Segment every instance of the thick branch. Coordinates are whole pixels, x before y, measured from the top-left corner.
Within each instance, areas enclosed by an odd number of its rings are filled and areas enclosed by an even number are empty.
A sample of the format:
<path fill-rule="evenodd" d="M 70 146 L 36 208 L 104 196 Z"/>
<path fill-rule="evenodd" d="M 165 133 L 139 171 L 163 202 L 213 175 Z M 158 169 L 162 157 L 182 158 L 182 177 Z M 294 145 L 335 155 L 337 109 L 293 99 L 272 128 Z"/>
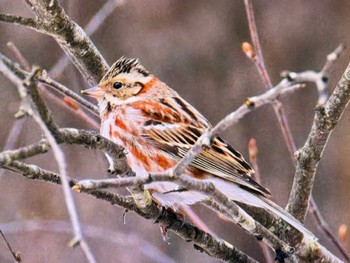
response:
<path fill-rule="evenodd" d="M 337 85 L 333 93 L 325 104 L 317 107 L 312 128 L 305 144 L 296 154 L 297 162 L 297 167 L 292 190 L 288 204 L 288 211 L 301 221 L 304 221 L 306 214 L 314 180 L 317 167 L 330 135 L 341 117 L 343 112 L 348 104 L 350 97 L 350 63 Z"/>
<path fill-rule="evenodd" d="M 245 4 L 249 27 L 251 36 L 257 55 L 250 45 L 246 43 L 242 47 L 248 57 L 252 59 L 267 88 L 271 87 L 271 82 L 264 63 L 264 60 L 255 22 L 252 0 L 245 0 Z M 328 95 L 327 83 L 328 79 L 328 74 L 333 64 L 343 51 L 344 48 L 341 44 L 336 50 L 327 56 L 327 60 L 324 66 L 320 72 L 309 71 L 310 74 L 295 74 L 294 76 L 302 81 L 311 81 L 315 83 L 319 93 L 318 105 L 322 105 L 326 102 Z M 296 160 L 294 154 L 296 147 L 293 137 L 289 128 L 287 119 L 283 111 L 281 103 L 277 102 L 273 106 L 277 117 L 289 152 L 294 165 L 296 165 Z M 326 235 L 336 246 L 344 257 L 349 261 L 349 255 L 337 238 L 330 230 L 328 226 L 324 221 L 315 201 L 311 194 L 311 204 L 313 213 L 317 221 L 321 220 L 324 223 L 320 226 Z M 292 241 L 292 243 L 296 241 L 295 235 Z M 282 227 L 276 226 L 280 229 L 284 227 L 282 223 Z"/>
<path fill-rule="evenodd" d="M 276 250 L 284 251 L 292 260 L 296 260 L 293 255 L 294 249 L 275 237 L 261 225 L 257 223 L 232 201 L 227 199 L 224 195 L 211 184 L 204 181 L 199 181 L 183 176 L 176 178 L 171 174 L 150 174 L 148 178 L 128 177 L 124 178 L 101 180 L 82 180 L 77 182 L 74 186 L 75 190 L 82 191 L 89 191 L 89 189 L 116 187 L 126 187 L 131 185 L 144 184 L 159 181 L 176 181 L 184 185 L 188 189 L 193 189 L 208 195 L 210 198 L 206 204 L 215 210 L 223 214 L 228 218 L 247 230 L 249 233 L 258 237 L 263 237 L 264 241 Z M 297 256 L 304 260 L 323 260 L 326 262 L 342 262 L 340 260 L 315 240 L 304 240 L 304 244 L 298 247 L 299 248 L 295 251 Z"/>
<path fill-rule="evenodd" d="M 10 15 L 0 14 L 0 21 L 23 25 L 42 33 L 48 34 L 54 38 L 91 85 L 96 85 L 102 77 L 109 67 L 105 60 L 82 28 L 69 18 L 59 4 L 57 0 L 30 0 L 26 1 L 31 5 L 31 11 L 33 11 L 37 17 L 37 20 Z"/>
<path fill-rule="evenodd" d="M 129 210 L 134 211 L 144 218 L 152 220 L 168 228 L 185 240 L 194 242 L 195 246 L 200 249 L 200 251 L 208 253 L 211 256 L 222 260 L 226 262 L 258 262 L 238 250 L 230 244 L 223 240 L 218 239 L 186 222 L 178 215 L 171 211 L 158 207 L 154 202 L 147 208 L 148 210 L 145 215 L 144 211 L 139 210 L 134 201 L 133 198 L 123 197 L 113 193 L 100 190 L 87 190 L 85 193 L 106 201 L 113 205 L 117 205 Z M 20 173 L 27 178 L 45 181 L 57 184 L 61 183 L 60 178 L 57 174 L 43 169 L 35 165 L 28 165 L 14 160 L 10 165 L 6 168 Z M 69 182 L 71 186 L 77 183 L 75 179 L 70 179 Z"/>
<path fill-rule="evenodd" d="M 124 0 L 107 0 L 103 5 L 95 14 L 90 20 L 86 26 L 85 26 L 84 30 L 88 36 L 91 36 L 103 23 L 108 16 L 112 14 L 116 7 L 117 7 L 124 3 Z M 51 77 L 56 78 L 60 73 L 64 72 L 63 71 L 69 63 L 69 58 L 66 56 L 62 56 L 54 65 L 49 72 Z"/>

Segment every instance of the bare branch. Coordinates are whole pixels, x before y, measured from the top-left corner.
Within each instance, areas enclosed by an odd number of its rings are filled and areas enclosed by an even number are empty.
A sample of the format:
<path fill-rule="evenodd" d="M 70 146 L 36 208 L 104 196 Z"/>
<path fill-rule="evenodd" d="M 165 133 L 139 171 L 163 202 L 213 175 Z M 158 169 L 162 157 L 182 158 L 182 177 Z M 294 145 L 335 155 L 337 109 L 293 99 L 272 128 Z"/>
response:
<path fill-rule="evenodd" d="M 33 22 L 25 20 L 22 24 L 42 33 L 52 36 L 66 53 L 85 78 L 91 85 L 96 85 L 109 67 L 105 60 L 87 35 L 80 26 L 79 26 L 67 16 L 63 9 L 59 4 L 57 0 L 29 0 L 25 1 L 31 6 L 30 10 L 34 12 L 37 18 L 38 19 Z M 0 21 L 8 22 L 12 19 L 19 23 L 21 19 L 17 19 L 12 16 L 8 18 L 6 15 L 2 15 Z"/>
<path fill-rule="evenodd" d="M 249 142 L 248 148 L 250 164 L 251 164 L 253 169 L 254 169 L 254 173 L 252 176 L 256 181 L 256 182 L 260 184 L 261 182 L 261 178 L 259 168 L 257 162 L 258 149 L 256 140 L 253 138 L 251 138 Z M 259 245 L 263 253 L 265 260 L 265 262 L 273 262 L 273 258 L 272 258 L 270 250 L 266 244 L 261 242 L 259 242 Z"/>
<path fill-rule="evenodd" d="M 20 253 L 16 252 L 15 253 L 10 244 L 11 243 L 9 243 L 1 229 L 0 230 L 0 234 L 5 243 L 13 258 L 17 263 L 21 262 L 21 260 Z"/>
<path fill-rule="evenodd" d="M 0 62 L 0 71 L 8 77 L 17 86 L 22 100 L 21 111 L 25 112 L 35 120 L 45 135 L 53 151 L 59 170 L 62 183 L 65 201 L 72 224 L 74 233 L 74 241 L 71 245 L 79 245 L 82 249 L 86 257 L 90 263 L 96 262 L 89 248 L 83 238 L 77 212 L 70 187 L 68 182 L 66 170 L 66 161 L 63 152 L 58 145 L 55 138 L 59 138 L 59 134 L 57 126 L 53 122 L 49 111 L 46 107 L 38 93 L 37 87 L 37 83 L 35 76 L 38 72 L 39 68 L 34 68 L 31 74 L 22 82 L 20 78 L 15 75 L 1 60 Z"/>
<path fill-rule="evenodd" d="M 335 63 L 337 59 L 341 56 L 344 51 L 345 48 L 344 45 L 340 44 L 334 51 L 327 56 L 327 58 L 326 62 L 323 67 L 321 71 L 319 72 L 323 73 L 321 74 L 327 77 Z"/>
<path fill-rule="evenodd" d="M 132 247 L 137 247 L 143 256 L 150 259 L 152 262 L 163 263 L 176 263 L 175 260 L 152 244 L 147 240 L 144 239 L 139 235 L 130 231 L 127 234 L 119 231 L 113 231 L 110 229 L 105 229 L 91 225 L 84 224 L 82 225 L 84 233 L 87 237 L 96 239 L 115 244 L 125 249 Z M 1 224 L 0 226 L 4 233 L 11 234 L 22 234 L 28 232 L 43 231 L 58 234 L 71 234 L 71 226 L 70 222 L 62 220 L 19 220 Z"/>
<path fill-rule="evenodd" d="M 14 24 L 28 27 L 35 30 L 40 31 L 41 29 L 41 28 L 37 22 L 33 19 L 31 18 L 27 18 L 19 16 L 7 14 L 0 14 L 0 21 L 3 22 L 10 23 Z"/>
<path fill-rule="evenodd" d="M 317 167 L 329 137 L 331 133 L 337 124 L 350 99 L 350 63 L 337 85 L 333 93 L 325 104 L 316 108 L 316 113 L 314 118 L 314 122 L 307 140 L 304 146 L 295 154 L 298 162 L 292 190 L 288 204 L 288 210 L 300 220 L 303 221 L 305 218 Z"/>
<path fill-rule="evenodd" d="M 328 79 L 328 75 L 331 69 L 337 58 L 343 53 L 344 49 L 343 45 L 339 45 L 332 53 L 327 56 L 326 62 L 320 72 L 318 72 L 311 70 L 304 71 L 299 73 L 286 71 L 282 73 L 282 76 L 288 78 L 292 81 L 301 82 L 312 82 L 316 84 L 317 89 L 319 93 L 318 105 L 323 105 L 327 100 L 329 95 L 327 87 Z"/>
<path fill-rule="evenodd" d="M 259 238 L 263 238 L 264 241 L 276 251 L 282 251 L 288 255 L 293 262 L 297 262 L 293 255 L 295 253 L 302 259 L 307 259 L 311 257 L 315 259 L 322 259 L 331 262 L 342 262 L 332 254 L 315 240 L 304 240 L 304 244 L 296 251 L 285 243 L 279 239 L 264 227 L 258 223 L 232 201 L 230 200 L 211 184 L 205 181 L 195 180 L 183 175 L 176 178 L 171 174 L 150 174 L 148 178 L 128 177 L 114 179 L 98 180 L 82 180 L 77 182 L 73 187 L 75 190 L 85 192 L 94 189 L 114 187 L 125 187 L 137 184 L 145 184 L 157 181 L 174 181 L 178 182 L 187 188 L 201 192 L 209 196 L 209 201 L 206 202 L 210 207 L 226 216 L 226 217 L 235 222 L 251 234 Z"/>
<path fill-rule="evenodd" d="M 153 220 L 166 227 L 185 240 L 190 240 L 195 243 L 195 245 L 211 256 L 225 261 L 226 262 L 252 262 L 256 263 L 256 261 L 240 251 L 227 242 L 214 237 L 211 235 L 195 227 L 189 223 L 183 220 L 180 216 L 173 212 L 159 207 L 154 203 L 147 207 L 149 213 L 145 213 L 138 208 L 132 198 L 123 197 L 113 193 L 100 190 L 86 190 L 82 189 L 82 191 L 99 199 L 105 200 L 113 205 L 119 205 L 131 211 L 134 211 L 144 218 Z M 5 168 L 15 171 L 30 179 L 40 180 L 57 184 L 61 183 L 60 177 L 55 173 L 46 170 L 34 165 L 28 165 L 15 160 Z M 69 181 L 70 185 L 75 185 L 78 181 L 71 179 Z"/>
<path fill-rule="evenodd" d="M 98 108 L 94 105 L 89 102 L 79 95 L 68 88 L 52 79 L 48 76 L 47 75 L 45 71 L 43 71 L 43 73 L 37 77 L 39 81 L 70 97 L 75 100 L 80 104 L 96 115 L 98 115 Z M 2 54 L 0 52 L 0 60 L 18 77 L 23 80 L 27 77 L 28 77 L 29 73 L 21 68 L 18 64 L 13 62 L 8 58 Z"/>
<path fill-rule="evenodd" d="M 242 48 L 246 54 L 254 63 L 267 88 L 271 87 L 272 85 L 264 63 L 264 60 L 255 22 L 252 0 L 245 0 L 245 5 L 251 37 L 254 45 L 255 50 L 251 47 L 249 43 L 243 43 Z M 344 48 L 341 44 L 334 52 L 327 56 L 327 60 L 323 68 L 319 74 L 312 74 L 317 77 L 310 80 L 316 83 L 316 85 L 319 92 L 319 97 L 318 104 L 322 105 L 326 100 L 326 96 L 328 96 L 327 85 L 326 86 L 328 80 L 327 76 L 333 64 L 343 51 Z M 278 119 L 289 153 L 295 166 L 297 163 L 294 154 L 297 149 L 293 137 L 289 128 L 288 122 L 280 102 L 276 101 L 273 105 L 275 113 Z M 333 242 L 345 258 L 350 259 L 349 256 L 337 238 L 331 231 L 327 225 L 323 220 L 322 228 L 327 237 Z M 311 203 L 313 214 L 315 215 L 316 221 L 323 218 L 311 194 Z"/>
<path fill-rule="evenodd" d="M 251 0 L 244 0 L 247 15 L 251 38 L 253 43 L 254 48 L 253 50 L 256 55 L 252 56 L 252 60 L 254 63 L 263 81 L 266 88 L 269 89 L 273 86 L 269 76 L 266 68 L 258 35 L 254 14 L 252 2 Z M 296 149 L 289 126 L 288 122 L 286 117 L 281 103 L 276 99 L 272 105 L 280 126 L 282 131 L 282 133 L 288 147 L 288 150 L 291 156 L 293 156 Z"/>
<path fill-rule="evenodd" d="M 84 29 L 84 30 L 88 36 L 90 36 L 95 33 L 96 30 L 98 29 L 108 16 L 112 14 L 114 10 L 122 4 L 124 3 L 124 0 L 107 0 L 103 5 L 90 20 Z M 66 56 L 62 56 L 54 65 L 49 71 L 49 75 L 55 78 L 62 72 L 63 72 L 66 67 L 69 63 L 69 58 Z"/>
<path fill-rule="evenodd" d="M 91 112 L 95 115 L 99 115 L 98 107 L 89 102 L 70 89 L 50 78 L 46 73 L 47 72 L 43 72 L 43 74 L 37 79 L 41 82 L 68 96 L 68 97 L 72 98 Z"/>

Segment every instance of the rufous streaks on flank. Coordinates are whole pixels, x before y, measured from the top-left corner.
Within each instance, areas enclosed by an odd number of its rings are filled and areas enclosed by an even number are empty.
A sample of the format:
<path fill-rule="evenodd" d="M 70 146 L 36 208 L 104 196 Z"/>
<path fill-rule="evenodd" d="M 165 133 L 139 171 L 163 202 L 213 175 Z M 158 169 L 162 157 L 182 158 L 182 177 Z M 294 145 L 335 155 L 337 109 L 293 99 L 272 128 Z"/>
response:
<path fill-rule="evenodd" d="M 127 126 L 126 126 L 124 121 L 119 117 L 116 117 L 115 120 L 115 125 L 119 128 L 126 131 L 128 130 Z"/>
<path fill-rule="evenodd" d="M 110 138 L 112 138 L 113 132 L 113 127 L 111 123 L 109 126 L 109 134 Z"/>
<path fill-rule="evenodd" d="M 144 153 L 143 151 L 135 147 L 130 147 L 132 148 L 128 148 L 128 149 L 135 159 L 140 163 L 141 163 L 144 168 L 148 171 L 150 171 L 150 160 L 149 156 Z"/>
<path fill-rule="evenodd" d="M 176 164 L 176 161 L 172 159 L 168 158 L 163 155 L 158 155 L 154 158 L 154 162 L 159 166 L 163 168 L 163 170 L 166 170 L 172 167 Z M 159 172 L 161 172 L 160 170 Z"/>

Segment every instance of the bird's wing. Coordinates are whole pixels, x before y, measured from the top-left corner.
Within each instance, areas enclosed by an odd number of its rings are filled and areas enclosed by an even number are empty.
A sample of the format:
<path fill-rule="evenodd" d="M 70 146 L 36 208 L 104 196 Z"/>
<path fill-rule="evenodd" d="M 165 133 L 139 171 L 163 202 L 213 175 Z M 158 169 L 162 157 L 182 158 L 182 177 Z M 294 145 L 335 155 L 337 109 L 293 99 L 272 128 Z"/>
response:
<path fill-rule="evenodd" d="M 191 147 L 203 133 L 207 128 L 211 126 L 207 120 L 195 109 L 185 101 L 178 97 L 169 97 L 162 100 L 162 105 L 155 103 L 153 108 L 151 103 L 147 103 L 147 109 L 141 109 L 144 115 L 147 119 L 142 130 L 142 135 L 146 138 L 155 146 L 171 155 L 178 160 L 184 157 Z M 210 147 L 201 151 L 201 152 L 191 164 L 191 166 L 214 175 L 225 180 L 229 181 L 262 194 L 270 194 L 267 190 L 254 181 L 250 176 L 254 171 L 244 159 L 240 153 L 235 150 L 227 143 L 219 137 L 214 137 Z"/>

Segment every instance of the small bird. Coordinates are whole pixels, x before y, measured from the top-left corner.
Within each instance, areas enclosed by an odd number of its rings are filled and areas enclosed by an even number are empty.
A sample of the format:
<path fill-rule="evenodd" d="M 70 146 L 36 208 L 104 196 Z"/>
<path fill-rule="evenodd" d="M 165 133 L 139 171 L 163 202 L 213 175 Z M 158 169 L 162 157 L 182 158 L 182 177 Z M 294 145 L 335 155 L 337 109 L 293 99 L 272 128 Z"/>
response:
<path fill-rule="evenodd" d="M 137 60 L 123 57 L 113 64 L 97 86 L 81 92 L 97 99 L 100 112 L 101 124 L 101 135 L 124 147 L 127 152 L 127 163 L 138 176 L 147 176 L 151 172 L 163 172 L 172 167 L 185 155 L 205 130 L 212 127 L 205 117 L 166 84 L 150 73 Z M 207 180 L 213 183 L 216 188 L 232 200 L 249 205 L 266 209 L 275 214 L 303 233 L 305 237 L 313 238 L 312 234 L 298 221 L 279 206 L 268 199 L 269 191 L 253 180 L 251 176 L 254 172 L 250 165 L 244 160 L 243 156 L 217 135 L 212 140 L 212 144 L 201 152 L 184 172 L 185 175 L 198 180 Z M 175 208 L 179 205 L 190 205 L 209 198 L 202 193 L 192 190 L 187 190 L 172 182 L 157 182 L 146 186 L 152 190 L 152 196 L 164 206 Z"/>

